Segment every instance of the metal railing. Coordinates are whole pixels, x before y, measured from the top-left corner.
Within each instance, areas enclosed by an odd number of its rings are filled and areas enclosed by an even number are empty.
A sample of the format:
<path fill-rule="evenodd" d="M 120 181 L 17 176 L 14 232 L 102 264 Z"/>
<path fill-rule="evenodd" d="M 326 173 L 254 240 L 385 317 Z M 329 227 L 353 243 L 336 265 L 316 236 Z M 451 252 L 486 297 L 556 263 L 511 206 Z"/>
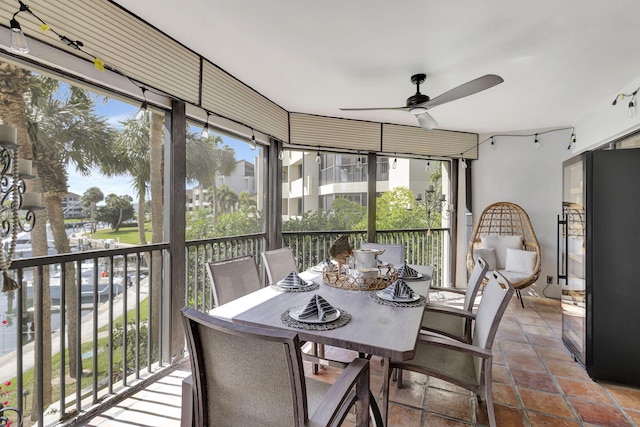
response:
<path fill-rule="evenodd" d="M 164 264 L 170 245 L 166 243 L 14 260 L 10 273 L 22 285 L 22 289 L 9 294 L 0 294 L 0 306 L 8 305 L 0 331 L 2 346 L 0 354 L 0 384 L 10 382 L 11 387 L 3 386 L 4 400 L 24 414 L 24 425 L 50 425 L 75 419 L 79 414 L 95 411 L 118 394 L 171 364 L 171 360 L 162 360 L 163 341 L 171 335 L 162 328 L 162 317 L 169 286 L 166 282 Z M 209 281 L 204 266 L 206 262 L 227 259 L 248 254 L 253 255 L 264 278 L 264 270 L 260 255 L 265 249 L 266 235 L 260 233 L 248 235 L 185 242 L 185 304 L 205 312 L 213 306 Z M 425 230 L 384 230 L 377 233 L 378 243 L 405 243 L 407 262 L 435 266 L 433 285 L 438 284 L 444 262 L 443 243 L 448 229 L 436 229 L 430 234 Z M 302 271 L 329 257 L 328 249 L 339 235 L 349 234 L 351 246 L 358 247 L 367 239 L 364 231 L 331 231 L 327 232 L 283 232 L 283 244 L 293 249 Z"/>

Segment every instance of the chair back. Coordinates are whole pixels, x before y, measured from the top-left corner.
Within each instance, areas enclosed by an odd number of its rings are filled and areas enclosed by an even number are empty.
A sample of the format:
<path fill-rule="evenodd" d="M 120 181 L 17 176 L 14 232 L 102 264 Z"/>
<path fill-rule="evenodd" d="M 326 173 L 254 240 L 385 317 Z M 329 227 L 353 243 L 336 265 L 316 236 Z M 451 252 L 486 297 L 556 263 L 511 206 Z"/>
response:
<path fill-rule="evenodd" d="M 284 248 L 262 252 L 262 257 L 266 272 L 269 284 L 273 284 L 281 280 L 293 271 L 298 272 L 297 264 L 291 248 L 286 247 Z"/>
<path fill-rule="evenodd" d="M 502 275 L 496 271 L 489 274 L 488 282 L 485 288 L 477 311 L 472 343 L 473 345 L 487 350 L 491 350 L 492 346 L 499 324 L 515 290 L 507 279 Z M 482 369 L 483 363 L 483 359 L 477 356 L 475 361 L 476 369 L 476 373 L 479 383 L 483 383 L 481 378 L 484 374 Z"/>
<path fill-rule="evenodd" d="M 268 426 L 303 425 L 308 418 L 304 376 L 298 336 L 294 331 L 278 330 L 241 325 L 208 315 L 185 306 L 182 310 L 186 338 L 190 356 L 193 378 L 194 416 L 195 426 Z"/>
<path fill-rule="evenodd" d="M 488 268 L 487 262 L 481 257 L 478 257 L 473 269 L 469 277 L 467 284 L 467 289 L 465 295 L 464 309 L 468 311 L 472 311 L 478 291 L 483 280 L 487 272 Z"/>
<path fill-rule="evenodd" d="M 384 250 L 384 253 L 378 256 L 378 259 L 384 262 L 387 262 L 395 266 L 399 266 L 405 264 L 405 248 L 404 244 L 383 244 L 375 243 L 363 242 L 360 249 L 373 249 Z"/>
<path fill-rule="evenodd" d="M 246 255 L 239 257 L 222 261 L 206 263 L 206 267 L 210 280 L 212 296 L 216 307 L 260 289 L 262 284 L 253 255 Z"/>

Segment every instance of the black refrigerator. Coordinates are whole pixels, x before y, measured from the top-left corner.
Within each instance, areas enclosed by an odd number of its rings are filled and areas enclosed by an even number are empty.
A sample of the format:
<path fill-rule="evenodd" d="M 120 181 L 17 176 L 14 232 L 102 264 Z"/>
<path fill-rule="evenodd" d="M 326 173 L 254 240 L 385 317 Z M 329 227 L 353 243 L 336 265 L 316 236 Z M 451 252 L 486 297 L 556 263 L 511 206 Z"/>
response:
<path fill-rule="evenodd" d="M 640 386 L 640 149 L 588 151 L 563 163 L 563 200 L 562 213 L 558 218 L 558 276 L 562 291 L 562 340 L 577 360 L 581 362 L 592 379 L 635 386 Z"/>

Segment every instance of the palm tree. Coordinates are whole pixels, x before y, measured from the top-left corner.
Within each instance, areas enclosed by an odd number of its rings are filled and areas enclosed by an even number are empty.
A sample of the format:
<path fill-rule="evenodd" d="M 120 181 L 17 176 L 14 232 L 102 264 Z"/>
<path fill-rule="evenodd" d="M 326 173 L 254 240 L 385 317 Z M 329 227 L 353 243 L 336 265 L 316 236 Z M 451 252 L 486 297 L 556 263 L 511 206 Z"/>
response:
<path fill-rule="evenodd" d="M 27 126 L 32 143 L 34 164 L 37 168 L 49 220 L 57 252 L 62 253 L 71 253 L 71 248 L 66 232 L 62 207 L 62 200 L 68 192 L 68 185 L 66 167 L 72 163 L 81 174 L 89 175 L 92 169 L 103 162 L 110 163 L 111 145 L 114 134 L 104 118 L 98 116 L 93 112 L 94 102 L 87 92 L 74 86 L 60 85 L 60 81 L 44 76 L 35 76 L 27 98 L 26 109 Z M 77 330 L 76 308 L 78 303 L 75 280 L 75 266 L 70 262 L 65 270 L 66 278 L 65 296 L 69 318 L 68 326 L 69 346 L 69 373 L 72 378 L 78 378 L 76 346 L 72 344 Z M 102 191 L 93 186 L 84 199 L 91 207 L 93 232 L 93 211 L 96 203 L 103 199 Z M 42 256 L 47 254 L 46 232 L 43 228 L 41 238 L 34 236 L 33 241 L 42 241 L 44 245 Z M 44 228 L 44 217 L 41 223 Z"/>
<path fill-rule="evenodd" d="M 224 183 L 217 191 L 217 195 L 218 203 L 222 213 L 228 213 L 232 212 L 236 210 L 239 199 L 238 195 L 230 188 Z"/>
<path fill-rule="evenodd" d="M 137 216 L 139 241 L 143 245 L 147 244 L 145 229 L 146 195 L 151 192 L 152 236 L 152 243 L 160 243 L 163 239 L 163 136 L 163 129 L 164 115 L 160 112 L 153 110 L 150 116 L 145 114 L 142 119 L 129 118 L 122 122 L 123 127 L 117 140 L 115 149 L 116 155 L 119 161 L 102 170 L 109 175 L 119 175 L 128 174 L 132 176 L 132 184 L 138 195 L 138 207 Z M 153 268 L 151 285 L 153 298 L 149 307 L 156 308 L 151 310 L 150 329 L 152 340 L 152 348 L 157 348 L 159 341 L 159 336 L 154 330 L 160 323 L 160 301 L 161 291 L 159 254 L 153 253 Z M 146 256 L 147 266 L 150 260 Z"/>
<path fill-rule="evenodd" d="M 235 170 L 237 163 L 235 157 L 235 151 L 226 144 L 220 148 L 217 145 L 222 143 L 222 138 L 218 135 L 213 135 L 210 133 L 207 139 L 195 138 L 189 138 L 186 150 L 187 171 L 187 180 L 198 183 L 201 187 L 211 187 L 213 196 L 217 194 L 217 176 L 220 175 L 224 176 L 229 175 Z M 218 217 L 219 211 L 219 206 L 217 197 L 213 197 L 212 202 L 212 211 L 214 220 Z"/>
<path fill-rule="evenodd" d="M 97 187 L 90 187 L 82 194 L 81 201 L 84 209 L 90 211 L 91 227 L 91 239 L 95 230 L 95 224 L 94 219 L 96 204 L 104 200 L 104 195 L 102 191 Z"/>

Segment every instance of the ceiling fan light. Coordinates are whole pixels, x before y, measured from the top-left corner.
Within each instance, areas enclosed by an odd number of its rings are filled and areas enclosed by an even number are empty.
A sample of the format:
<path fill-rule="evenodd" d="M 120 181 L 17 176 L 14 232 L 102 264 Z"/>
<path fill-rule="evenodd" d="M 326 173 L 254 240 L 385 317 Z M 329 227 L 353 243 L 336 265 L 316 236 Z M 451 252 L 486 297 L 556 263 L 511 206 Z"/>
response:
<path fill-rule="evenodd" d="M 426 112 L 416 115 L 416 117 L 421 128 L 425 130 L 425 131 L 429 131 L 433 129 L 438 126 L 438 125 L 435 119 Z"/>
<path fill-rule="evenodd" d="M 417 116 L 418 114 L 422 114 L 427 112 L 427 109 L 423 107 L 416 107 L 409 110 L 410 112 L 411 113 Z"/>

